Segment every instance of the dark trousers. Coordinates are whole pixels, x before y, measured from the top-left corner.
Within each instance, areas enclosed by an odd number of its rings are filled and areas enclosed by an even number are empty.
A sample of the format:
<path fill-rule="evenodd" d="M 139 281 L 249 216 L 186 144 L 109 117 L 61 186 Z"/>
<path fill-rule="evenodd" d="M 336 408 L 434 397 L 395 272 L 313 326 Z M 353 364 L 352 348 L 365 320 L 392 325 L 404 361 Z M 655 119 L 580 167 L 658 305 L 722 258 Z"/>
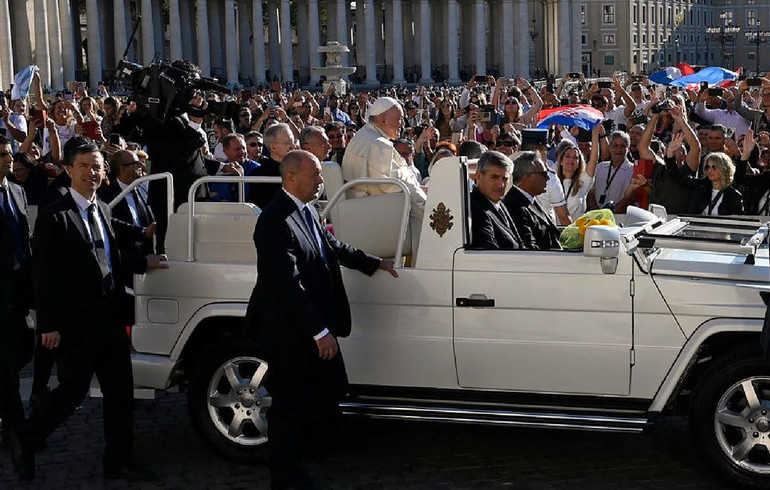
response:
<path fill-rule="evenodd" d="M 41 396 L 48 392 L 48 385 L 55 360 L 54 351 L 42 346 L 41 335 L 38 333 L 34 356 L 34 369 L 32 390 L 31 394 Z"/>
<path fill-rule="evenodd" d="M 133 381 L 129 341 L 125 330 L 114 319 L 114 313 L 100 308 L 92 325 L 78 327 L 78 331 L 62 333 L 60 345 L 54 352 L 56 360 L 59 385 L 33 409 L 23 436 L 27 443 L 33 446 L 42 441 L 73 413 L 88 393 L 93 375 L 97 376 L 103 395 L 103 410 L 105 443 L 104 466 L 122 464 L 129 460 L 132 452 L 133 436 Z"/>
<path fill-rule="evenodd" d="M 20 393 L 20 371 L 29 360 L 33 348 L 34 334 L 26 325 L 26 314 L 15 312 L 3 312 L 0 328 L 0 418 L 2 422 L 3 432 L 19 426 L 24 419 L 24 411 Z"/>
<path fill-rule="evenodd" d="M 290 356 L 275 356 L 271 362 L 267 385 L 272 398 L 272 404 L 267 414 L 268 424 L 268 433 L 269 465 L 271 481 L 271 488 L 276 489 L 295 486 L 300 488 L 310 484 L 310 479 L 303 469 L 302 464 L 309 443 L 322 425 L 335 420 L 339 411 L 338 404 L 347 391 L 347 378 L 341 351 L 334 360 L 326 361 L 319 359 L 316 351 L 315 358 L 303 369 L 298 371 Z"/>

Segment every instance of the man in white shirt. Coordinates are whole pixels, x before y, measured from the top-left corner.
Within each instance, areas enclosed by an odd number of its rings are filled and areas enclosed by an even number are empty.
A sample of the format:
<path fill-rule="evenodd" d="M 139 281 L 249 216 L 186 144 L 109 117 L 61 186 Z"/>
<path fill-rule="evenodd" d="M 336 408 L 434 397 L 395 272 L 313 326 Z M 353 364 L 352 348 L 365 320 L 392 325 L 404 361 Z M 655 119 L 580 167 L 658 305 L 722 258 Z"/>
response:
<path fill-rule="evenodd" d="M 596 170 L 594 188 L 587 194 L 587 205 L 590 210 L 602 208 L 609 202 L 614 202 L 614 213 L 624 213 L 631 200 L 624 197 L 625 191 L 629 186 L 633 177 L 634 168 L 627 156 L 630 145 L 630 137 L 626 132 L 616 131 L 609 136 L 611 161 L 599 163 Z"/>
<path fill-rule="evenodd" d="M 698 96 L 698 102 L 695 108 L 696 114 L 711 123 L 721 125 L 727 128 L 734 128 L 735 132 L 735 139 L 740 140 L 752 124 L 746 119 L 735 111 L 735 93 L 731 90 L 725 90 L 724 95 L 727 105 L 726 109 L 708 109 L 705 103 L 707 98 L 709 98 L 708 90 L 701 90 Z"/>

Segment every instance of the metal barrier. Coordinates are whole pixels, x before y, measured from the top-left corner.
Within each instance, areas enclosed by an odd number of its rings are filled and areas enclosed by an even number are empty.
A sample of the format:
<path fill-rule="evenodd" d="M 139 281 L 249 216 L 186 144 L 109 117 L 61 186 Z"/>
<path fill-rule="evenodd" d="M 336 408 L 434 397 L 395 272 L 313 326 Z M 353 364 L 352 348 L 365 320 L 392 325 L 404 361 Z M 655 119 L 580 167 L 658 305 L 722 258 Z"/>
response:
<path fill-rule="evenodd" d="M 348 189 L 356 185 L 363 184 L 391 184 L 396 185 L 401 188 L 404 198 L 404 205 L 399 232 L 397 239 L 395 258 L 395 268 L 402 268 L 403 244 L 406 234 L 411 206 L 410 194 L 407 186 L 403 181 L 393 178 L 359 178 L 345 183 L 329 201 L 321 214 L 321 218 L 326 218 L 332 208 L 333 208 Z"/>
<path fill-rule="evenodd" d="M 138 178 L 118 194 L 108 205 L 112 209 L 127 195 L 141 184 L 145 182 L 164 179 L 166 180 L 166 201 L 167 205 L 166 214 L 168 218 L 172 214 L 173 204 L 173 178 L 172 174 L 168 172 L 148 175 Z"/>

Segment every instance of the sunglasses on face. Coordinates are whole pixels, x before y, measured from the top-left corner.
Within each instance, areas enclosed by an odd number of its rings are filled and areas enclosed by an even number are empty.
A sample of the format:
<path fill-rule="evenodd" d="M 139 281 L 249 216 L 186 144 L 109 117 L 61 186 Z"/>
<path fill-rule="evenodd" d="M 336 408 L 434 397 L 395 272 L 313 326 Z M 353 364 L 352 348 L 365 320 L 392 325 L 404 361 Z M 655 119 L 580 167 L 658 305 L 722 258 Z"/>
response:
<path fill-rule="evenodd" d="M 519 104 L 515 101 L 508 101 L 504 104 L 507 105 L 517 105 Z"/>
<path fill-rule="evenodd" d="M 262 143 L 260 142 L 251 142 L 247 144 L 249 145 L 247 146 L 252 147 L 261 147 L 262 145 Z"/>
<path fill-rule="evenodd" d="M 516 146 L 515 145 L 515 143 L 511 141 L 503 141 L 497 143 L 497 146 L 512 147 Z"/>
<path fill-rule="evenodd" d="M 716 166 L 714 165 L 706 164 L 708 165 L 704 165 L 704 169 L 705 171 L 714 170 L 718 170 Z"/>
<path fill-rule="evenodd" d="M 549 177 L 548 176 L 548 171 L 540 171 L 538 172 L 528 172 L 528 174 L 533 175 L 539 175 L 545 178 Z"/>

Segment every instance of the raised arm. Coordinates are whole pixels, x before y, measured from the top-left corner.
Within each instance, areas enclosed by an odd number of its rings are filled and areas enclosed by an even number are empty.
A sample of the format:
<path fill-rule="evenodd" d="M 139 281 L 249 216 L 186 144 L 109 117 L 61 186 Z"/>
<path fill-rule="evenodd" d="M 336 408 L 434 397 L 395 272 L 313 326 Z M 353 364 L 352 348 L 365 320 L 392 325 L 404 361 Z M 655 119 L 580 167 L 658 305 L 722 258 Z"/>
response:
<path fill-rule="evenodd" d="M 528 81 L 522 78 L 518 78 L 517 83 L 522 92 L 530 95 L 532 102 L 530 109 L 523 115 L 521 119 L 523 123 L 533 123 L 537 121 L 538 115 L 541 108 L 542 108 L 543 102 L 539 94 Z"/>
<path fill-rule="evenodd" d="M 624 102 L 624 113 L 625 117 L 630 117 L 636 107 L 636 103 L 630 95 L 624 88 L 619 81 L 617 77 L 613 77 L 613 83 L 616 91 L 620 95 Z"/>
<path fill-rule="evenodd" d="M 592 131 L 592 144 L 588 162 L 585 171 L 590 177 L 594 177 L 599 158 L 600 135 L 604 130 L 603 126 L 600 123 L 595 125 Z"/>
<path fill-rule="evenodd" d="M 659 114 L 653 114 L 651 120 L 643 132 L 637 145 L 640 157 L 640 159 L 651 160 L 655 160 L 655 155 L 651 150 L 650 146 L 653 134 L 659 118 Z"/>
<path fill-rule="evenodd" d="M 684 141 L 688 144 L 689 148 L 686 159 L 687 164 L 693 172 L 697 172 L 700 162 L 700 142 L 697 137 L 697 136 L 688 123 L 685 118 L 681 107 L 677 105 L 671 111 L 672 116 L 679 125 L 684 135 Z"/>

